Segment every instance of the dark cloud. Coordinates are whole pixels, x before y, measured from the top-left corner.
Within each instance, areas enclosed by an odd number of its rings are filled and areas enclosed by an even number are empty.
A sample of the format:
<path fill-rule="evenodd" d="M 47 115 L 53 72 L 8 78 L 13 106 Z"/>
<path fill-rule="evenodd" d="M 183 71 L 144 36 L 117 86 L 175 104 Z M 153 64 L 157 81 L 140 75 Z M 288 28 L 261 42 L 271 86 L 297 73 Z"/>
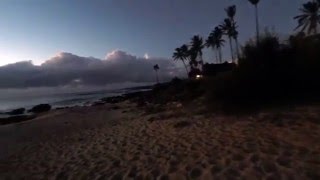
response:
<path fill-rule="evenodd" d="M 110 53 L 103 59 L 99 59 L 91 57 L 83 57 L 68 53 L 62 52 L 48 60 L 39 66 L 33 65 L 31 61 L 27 61 L 19 62 L 0 67 L 0 88 L 12 88 L 35 87 L 71 86 L 88 85 L 94 86 L 107 85 L 112 83 L 131 82 L 154 82 L 155 77 L 155 73 L 153 69 L 153 64 L 158 64 L 160 68 L 159 74 L 162 81 L 166 81 L 181 74 L 180 69 L 176 67 L 172 60 L 161 58 L 148 58 L 148 59 L 131 55 L 123 51 L 118 50 Z"/>

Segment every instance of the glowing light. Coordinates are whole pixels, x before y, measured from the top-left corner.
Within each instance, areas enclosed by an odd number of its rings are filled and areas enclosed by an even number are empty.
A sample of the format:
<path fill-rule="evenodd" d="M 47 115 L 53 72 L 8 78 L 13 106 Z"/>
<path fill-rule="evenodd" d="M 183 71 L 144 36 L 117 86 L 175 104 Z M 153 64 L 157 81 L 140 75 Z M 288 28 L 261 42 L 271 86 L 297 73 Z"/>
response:
<path fill-rule="evenodd" d="M 198 75 L 200 74 L 196 75 L 196 79 L 201 79 L 202 77 L 202 75 Z"/>
<path fill-rule="evenodd" d="M 149 55 L 146 53 L 144 56 L 145 59 L 149 59 Z"/>

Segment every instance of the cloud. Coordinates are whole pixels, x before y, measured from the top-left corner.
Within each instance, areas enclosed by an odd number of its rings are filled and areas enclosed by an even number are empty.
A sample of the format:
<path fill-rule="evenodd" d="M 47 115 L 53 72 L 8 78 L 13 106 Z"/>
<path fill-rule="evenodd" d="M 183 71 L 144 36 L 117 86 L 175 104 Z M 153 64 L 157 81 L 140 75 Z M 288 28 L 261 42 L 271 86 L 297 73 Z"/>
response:
<path fill-rule="evenodd" d="M 14 88 L 37 87 L 73 86 L 104 86 L 109 84 L 127 82 L 141 83 L 142 82 L 154 82 L 155 78 L 155 74 L 152 66 L 157 63 L 160 67 L 159 73 L 161 81 L 166 81 L 176 76 L 180 76 L 181 72 L 180 68 L 176 67 L 171 59 L 150 57 L 147 58 L 135 56 L 120 50 L 115 50 L 114 52 L 108 53 L 104 59 L 99 59 L 91 57 L 82 57 L 66 52 L 62 52 L 49 59 L 39 66 L 33 65 L 31 61 L 24 61 L 11 64 L 0 67 L 0 88 Z"/>

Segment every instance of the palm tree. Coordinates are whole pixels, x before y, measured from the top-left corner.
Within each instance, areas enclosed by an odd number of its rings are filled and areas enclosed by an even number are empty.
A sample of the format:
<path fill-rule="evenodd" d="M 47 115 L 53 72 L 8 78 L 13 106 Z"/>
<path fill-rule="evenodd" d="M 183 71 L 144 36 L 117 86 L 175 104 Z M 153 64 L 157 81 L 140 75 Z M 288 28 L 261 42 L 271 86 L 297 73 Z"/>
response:
<path fill-rule="evenodd" d="M 226 12 L 228 17 L 229 17 L 232 22 L 234 22 L 234 18 L 236 14 L 236 6 L 234 5 L 230 6 L 229 5 L 226 9 L 225 7 L 225 12 Z"/>
<path fill-rule="evenodd" d="M 154 71 L 155 69 L 156 75 L 156 80 L 157 84 L 159 84 L 158 71 L 160 69 L 158 65 L 159 64 L 157 64 L 153 66 Z"/>
<path fill-rule="evenodd" d="M 174 53 L 173 54 L 173 59 L 176 60 L 181 60 L 183 63 L 186 70 L 187 75 L 189 74 L 187 66 L 185 62 L 186 59 L 187 61 L 186 51 L 187 53 L 188 49 L 187 45 L 184 45 L 179 48 L 176 48 Z"/>
<path fill-rule="evenodd" d="M 203 65 L 203 61 L 202 56 L 203 55 L 202 50 L 204 47 L 202 36 L 201 38 L 199 35 L 195 35 L 191 40 L 191 47 L 189 51 L 189 53 L 190 51 L 193 58 L 193 60 L 197 60 L 197 57 L 199 57 L 198 64 L 199 62 L 202 66 Z"/>
<path fill-rule="evenodd" d="M 222 38 L 223 33 L 220 27 L 216 27 L 209 35 L 208 39 L 206 40 L 206 44 L 204 44 L 208 47 L 210 47 L 214 50 L 216 50 L 216 58 L 217 62 L 222 62 L 222 55 L 221 48 L 224 44 L 225 41 Z M 218 55 L 219 53 L 219 57 L 218 59 Z"/>
<path fill-rule="evenodd" d="M 190 68 L 193 69 L 197 69 L 197 67 L 199 63 L 197 60 L 197 52 L 192 49 L 189 49 L 189 53 L 188 51 L 190 61 L 189 62 Z"/>
<path fill-rule="evenodd" d="M 258 4 L 260 0 L 249 0 L 249 2 L 255 6 L 255 13 L 256 25 L 256 29 L 257 43 L 259 42 L 259 25 L 258 10 Z"/>
<path fill-rule="evenodd" d="M 237 57 L 239 60 L 240 56 L 239 49 L 238 36 L 239 32 L 238 34 L 236 22 L 234 22 L 232 28 L 232 30 L 231 35 L 235 42 L 236 48 Z"/>
<path fill-rule="evenodd" d="M 320 0 L 317 1 L 319 2 L 311 1 L 303 4 L 303 7 L 299 9 L 301 10 L 302 14 L 295 17 L 293 18 L 297 20 L 298 20 L 298 25 L 295 29 L 295 30 L 301 28 L 301 32 L 304 32 L 307 28 L 307 34 L 311 34 L 312 31 L 315 34 L 317 34 L 317 27 L 319 22 L 320 24 L 320 17 L 319 13 L 320 5 Z"/>
<path fill-rule="evenodd" d="M 237 6 L 233 5 L 231 6 L 230 6 L 226 8 L 225 7 L 225 12 L 226 12 L 228 17 L 231 21 L 232 25 L 232 37 L 235 41 L 236 47 L 237 58 L 239 59 L 239 53 L 238 36 L 238 31 L 235 29 L 237 28 L 236 23 L 234 19 L 234 18 L 236 14 L 236 7 Z"/>
<path fill-rule="evenodd" d="M 216 62 L 219 62 L 218 55 L 218 50 L 216 46 L 216 40 L 214 36 L 212 34 L 211 32 L 206 40 L 205 45 L 207 48 L 210 48 L 210 46 L 215 53 L 216 58 Z"/>
<path fill-rule="evenodd" d="M 234 61 L 233 49 L 232 42 L 232 38 L 234 34 L 234 29 L 233 24 L 230 19 L 226 18 L 223 23 L 223 24 L 220 25 L 220 27 L 223 31 L 225 35 L 226 34 L 228 36 L 229 40 L 231 54 L 232 60 L 233 63 Z"/>
<path fill-rule="evenodd" d="M 188 45 L 184 44 L 180 47 L 180 48 L 182 52 L 185 59 L 185 60 L 190 61 L 189 55 L 190 57 L 189 52 L 190 52 L 189 49 Z"/>

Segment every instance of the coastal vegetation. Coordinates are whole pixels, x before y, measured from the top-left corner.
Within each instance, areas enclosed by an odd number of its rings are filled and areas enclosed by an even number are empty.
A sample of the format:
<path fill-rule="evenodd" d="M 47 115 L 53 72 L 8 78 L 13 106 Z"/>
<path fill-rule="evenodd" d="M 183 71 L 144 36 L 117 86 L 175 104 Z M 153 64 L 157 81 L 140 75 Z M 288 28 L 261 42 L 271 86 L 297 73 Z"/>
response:
<path fill-rule="evenodd" d="M 189 84 L 195 81 L 201 81 L 196 83 L 198 87 L 202 89 L 203 94 L 210 103 L 225 105 L 230 109 L 230 106 L 241 107 L 257 107 L 277 103 L 316 99 L 320 97 L 318 93 L 320 89 L 320 55 L 319 51 L 320 43 L 320 35 L 317 30 L 320 22 L 320 1 L 311 1 L 304 3 L 300 9 L 301 14 L 293 18 L 297 21 L 298 25 L 293 34 L 287 40 L 280 40 L 276 33 L 266 29 L 264 33 L 260 34 L 259 29 L 258 6 L 259 0 L 248 0 L 255 6 L 256 24 L 256 38 L 249 40 L 240 46 L 238 40 L 239 33 L 237 30 L 238 26 L 236 22 L 236 5 L 229 6 L 225 9 L 227 16 L 221 24 L 217 25 L 205 41 L 199 34 L 193 37 L 191 43 L 176 49 L 173 58 L 183 61 L 186 70 L 189 76 Z M 202 52 L 205 47 L 212 49 L 215 53 L 215 58 L 216 64 L 210 64 L 213 66 L 223 66 L 222 48 L 227 40 L 229 43 L 231 62 L 234 68 L 229 68 L 225 72 L 211 73 L 215 76 L 205 76 L 200 80 L 196 78 L 196 74 L 205 74 L 204 70 L 211 65 L 206 63 L 202 56 Z M 212 72 L 220 68 L 211 68 Z"/>

